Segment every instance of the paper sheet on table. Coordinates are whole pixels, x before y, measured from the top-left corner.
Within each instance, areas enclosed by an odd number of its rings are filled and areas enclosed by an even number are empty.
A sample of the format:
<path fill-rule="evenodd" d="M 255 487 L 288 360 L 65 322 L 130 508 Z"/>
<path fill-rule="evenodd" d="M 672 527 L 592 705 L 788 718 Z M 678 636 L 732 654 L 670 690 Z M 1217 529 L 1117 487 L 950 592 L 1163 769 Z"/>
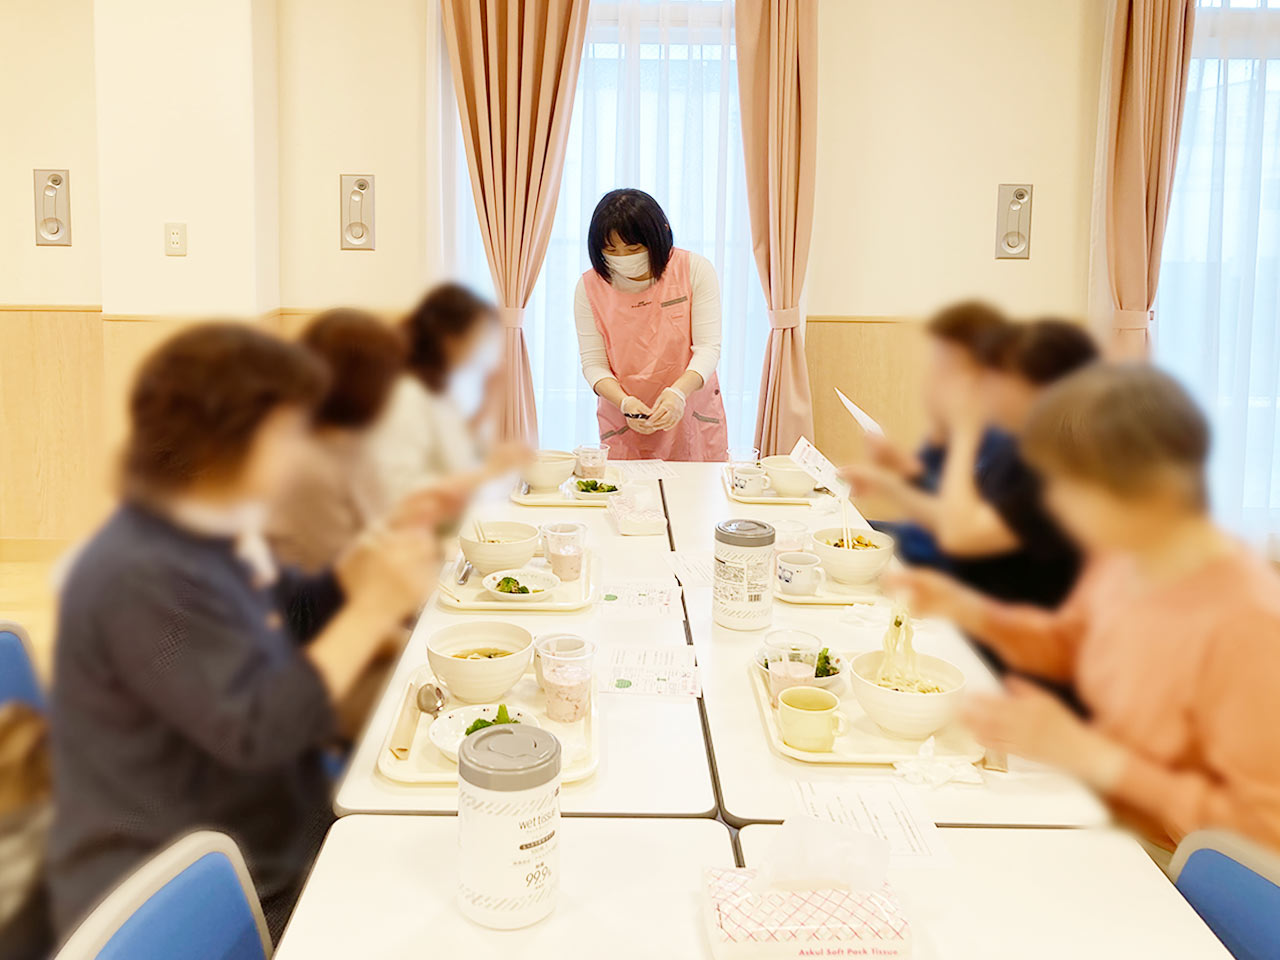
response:
<path fill-rule="evenodd" d="M 912 786 L 893 781 L 863 781 L 855 782 L 822 782 L 800 781 L 795 784 L 796 795 L 802 811 L 814 817 L 848 825 L 886 840 L 889 844 L 891 856 L 902 861 L 917 864 L 946 862 L 947 852 L 936 825 L 925 811 L 918 792 Z"/>
<path fill-rule="evenodd" d="M 846 409 L 865 432 L 884 437 L 884 432 L 881 426 L 868 414 L 839 389 L 834 389 Z"/>
<path fill-rule="evenodd" d="M 601 693 L 673 697 L 700 696 L 700 686 L 693 648 L 688 646 L 641 647 L 633 646 L 622 646 L 611 649 L 598 673 L 598 686 Z"/>
<path fill-rule="evenodd" d="M 666 561 L 684 588 L 712 586 L 714 581 L 714 561 L 713 556 L 682 552 L 667 554 Z"/>
<path fill-rule="evenodd" d="M 837 469 L 833 463 L 806 438 L 802 436 L 796 443 L 790 453 L 791 458 L 806 469 L 814 478 L 817 484 L 827 488 L 838 496 L 847 496 L 849 489 L 848 484 L 839 478 Z"/>
<path fill-rule="evenodd" d="M 636 481 L 659 479 L 671 479 L 677 476 L 676 472 L 666 461 L 659 459 L 651 459 L 647 460 L 638 460 L 616 461 L 621 467 L 627 480 Z"/>
<path fill-rule="evenodd" d="M 599 605 L 602 616 L 614 618 L 642 619 L 647 618 L 665 618 L 684 619 L 684 612 L 681 597 L 681 587 L 669 579 L 645 581 L 618 581 L 604 584 Z"/>

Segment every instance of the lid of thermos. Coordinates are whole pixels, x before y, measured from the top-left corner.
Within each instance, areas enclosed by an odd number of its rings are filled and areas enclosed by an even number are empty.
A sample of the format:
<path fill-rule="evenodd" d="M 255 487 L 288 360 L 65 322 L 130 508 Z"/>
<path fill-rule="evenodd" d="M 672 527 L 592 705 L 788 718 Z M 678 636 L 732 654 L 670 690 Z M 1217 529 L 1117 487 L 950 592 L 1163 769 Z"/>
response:
<path fill-rule="evenodd" d="M 717 523 L 715 530 L 715 540 L 734 546 L 747 547 L 769 546 L 775 542 L 775 528 L 766 522 L 750 519 L 730 519 Z"/>
<path fill-rule="evenodd" d="M 544 785 L 559 774 L 561 763 L 561 747 L 557 738 L 546 730 L 516 723 L 495 725 L 476 732 L 464 738 L 458 752 L 458 766 L 460 778 L 475 786 L 485 789 L 508 792 L 534 788 Z"/>

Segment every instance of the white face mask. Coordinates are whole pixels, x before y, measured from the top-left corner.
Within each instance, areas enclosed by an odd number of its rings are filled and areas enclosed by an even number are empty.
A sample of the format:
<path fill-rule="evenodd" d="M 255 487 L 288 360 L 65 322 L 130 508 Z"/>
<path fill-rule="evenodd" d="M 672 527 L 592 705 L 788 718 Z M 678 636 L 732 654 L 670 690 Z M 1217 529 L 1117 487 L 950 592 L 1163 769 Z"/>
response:
<path fill-rule="evenodd" d="M 604 253 L 603 256 L 613 278 L 621 276 L 630 279 L 638 279 L 644 277 L 650 270 L 649 255 L 647 249 L 636 253 L 618 256 Z"/>

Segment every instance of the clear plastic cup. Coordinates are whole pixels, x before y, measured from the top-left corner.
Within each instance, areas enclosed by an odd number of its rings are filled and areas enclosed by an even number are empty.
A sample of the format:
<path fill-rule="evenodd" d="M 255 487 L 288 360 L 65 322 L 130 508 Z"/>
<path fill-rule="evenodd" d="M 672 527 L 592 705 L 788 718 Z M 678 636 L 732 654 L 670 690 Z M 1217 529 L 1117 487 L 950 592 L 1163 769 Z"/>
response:
<path fill-rule="evenodd" d="M 804 551 L 807 546 L 809 535 L 809 530 L 806 524 L 800 521 L 784 519 L 773 521 L 775 532 L 775 554 Z"/>
<path fill-rule="evenodd" d="M 574 722 L 585 716 L 591 705 L 595 644 L 573 634 L 557 634 L 540 639 L 536 646 L 537 654 L 535 672 L 546 698 L 546 714 L 550 720 L 558 722 Z"/>
<path fill-rule="evenodd" d="M 575 471 L 578 477 L 584 479 L 601 479 L 605 478 L 610 447 L 606 444 L 584 444 L 576 448 L 574 452 L 577 459 Z"/>
<path fill-rule="evenodd" d="M 779 694 L 790 687 L 811 684 L 815 677 L 817 658 L 822 646 L 819 638 L 807 632 L 791 630 L 778 630 L 766 634 L 763 650 L 765 666 L 768 672 L 771 701 L 776 705 Z"/>
<path fill-rule="evenodd" d="M 562 522 L 542 525 L 541 531 L 543 536 L 544 554 L 552 571 L 563 583 L 576 581 L 581 577 L 584 560 L 587 528 L 585 524 L 574 522 Z"/>

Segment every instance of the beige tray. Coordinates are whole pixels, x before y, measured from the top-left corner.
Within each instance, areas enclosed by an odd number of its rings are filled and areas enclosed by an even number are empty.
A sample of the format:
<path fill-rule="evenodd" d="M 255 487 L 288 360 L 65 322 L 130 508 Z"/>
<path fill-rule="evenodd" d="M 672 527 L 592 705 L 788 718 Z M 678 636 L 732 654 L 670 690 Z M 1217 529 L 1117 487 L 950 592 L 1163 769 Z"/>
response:
<path fill-rule="evenodd" d="M 858 604 L 875 604 L 883 595 L 877 584 L 850 585 L 829 581 L 822 583 L 814 594 L 802 595 L 785 594 L 775 588 L 774 595 L 778 601 L 795 605 L 847 606 Z"/>
<path fill-rule="evenodd" d="M 804 497 L 784 497 L 768 491 L 758 496 L 746 496 L 739 493 L 733 488 L 730 466 L 725 466 L 721 472 L 721 480 L 725 494 L 732 500 L 740 503 L 774 505 L 796 505 L 811 506 L 815 505 L 831 495 L 824 491 L 816 490 Z"/>
<path fill-rule="evenodd" d="M 783 756 L 808 763 L 856 765 L 878 764 L 885 765 L 900 761 L 915 759 L 924 740 L 912 740 L 893 737 L 887 734 L 865 714 L 847 683 L 830 691 L 840 696 L 840 709 L 851 723 L 849 733 L 837 738 L 832 753 L 823 753 L 799 750 L 788 745 L 781 738 L 776 711 L 771 705 L 766 675 L 752 661 L 748 661 L 749 681 L 759 709 L 767 740 L 774 751 Z M 939 759 L 959 760 L 975 762 L 983 758 L 985 750 L 959 723 L 954 723 L 935 734 L 935 756 Z M 847 664 L 853 657 L 841 654 Z"/>
<path fill-rule="evenodd" d="M 523 506 L 562 507 L 594 507 L 601 508 L 607 506 L 608 498 L 579 500 L 575 495 L 577 477 L 573 476 L 553 490 L 535 491 L 529 490 L 523 481 L 519 481 L 510 494 L 511 501 Z M 622 472 L 617 466 L 606 466 L 605 481 L 620 486 L 625 480 Z"/>
<path fill-rule="evenodd" d="M 396 782 L 410 784 L 449 784 L 458 782 L 457 765 L 431 743 L 428 733 L 433 718 L 420 713 L 410 749 L 402 760 L 392 753 L 389 743 L 396 723 L 408 699 L 415 696 L 419 685 L 434 679 L 430 667 L 424 665 L 412 674 L 379 751 L 376 767 L 382 775 Z M 536 714 L 540 727 L 554 733 L 561 745 L 561 781 L 565 783 L 586 779 L 594 773 L 599 763 L 599 726 L 594 700 L 590 712 L 582 720 L 569 724 L 552 721 L 545 716 L 545 697 L 530 671 L 499 702 Z M 462 705 L 451 697 L 444 709 L 448 710 Z"/>
<path fill-rule="evenodd" d="M 436 593 L 437 603 L 446 610 L 500 612 L 509 614 L 574 612 L 585 608 L 599 600 L 600 561 L 589 548 L 584 554 L 582 576 L 576 581 L 559 584 L 546 599 L 522 602 L 501 600 L 494 597 L 483 587 L 484 575 L 474 570 L 465 584 L 457 585 L 456 574 L 461 556 L 449 561 L 442 570 Z M 550 571 L 550 565 L 544 558 L 536 557 L 525 566 Z"/>

